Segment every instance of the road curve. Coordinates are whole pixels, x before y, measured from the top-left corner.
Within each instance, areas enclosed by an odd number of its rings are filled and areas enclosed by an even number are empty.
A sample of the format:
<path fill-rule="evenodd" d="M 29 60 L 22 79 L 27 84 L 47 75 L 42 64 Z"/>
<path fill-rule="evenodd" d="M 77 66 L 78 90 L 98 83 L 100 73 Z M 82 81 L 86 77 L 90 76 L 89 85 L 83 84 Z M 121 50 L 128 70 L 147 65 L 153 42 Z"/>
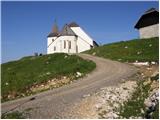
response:
<path fill-rule="evenodd" d="M 38 119 L 43 118 L 49 119 L 47 118 L 64 118 L 63 113 L 67 112 L 67 108 L 74 104 L 73 103 L 77 102 L 82 99 L 82 96 L 88 94 L 92 93 L 98 90 L 103 87 L 107 86 L 116 85 L 121 82 L 126 78 L 136 73 L 136 68 L 132 66 L 118 62 L 90 55 L 84 54 L 78 54 L 80 57 L 94 61 L 96 64 L 96 69 L 85 77 L 78 80 L 69 85 L 64 86 L 59 88 L 47 91 L 31 96 L 3 103 L 2 102 L 1 109 L 2 113 L 6 113 L 5 112 L 13 109 L 16 110 L 24 111 L 27 109 L 28 114 L 28 118 L 34 118 Z M 33 100 L 29 100 L 34 97 L 36 98 Z"/>

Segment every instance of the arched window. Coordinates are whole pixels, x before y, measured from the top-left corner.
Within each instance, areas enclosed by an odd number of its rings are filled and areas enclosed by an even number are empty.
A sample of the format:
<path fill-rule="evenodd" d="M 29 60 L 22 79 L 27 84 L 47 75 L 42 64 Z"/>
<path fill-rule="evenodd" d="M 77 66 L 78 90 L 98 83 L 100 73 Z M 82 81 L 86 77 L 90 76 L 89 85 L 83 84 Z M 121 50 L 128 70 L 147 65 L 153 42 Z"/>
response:
<path fill-rule="evenodd" d="M 54 51 L 56 51 L 56 46 L 54 46 Z"/>
<path fill-rule="evenodd" d="M 69 43 L 69 49 L 71 49 L 71 41 L 69 41 L 68 45 Z"/>
<path fill-rule="evenodd" d="M 64 41 L 64 50 L 66 47 L 66 41 Z"/>

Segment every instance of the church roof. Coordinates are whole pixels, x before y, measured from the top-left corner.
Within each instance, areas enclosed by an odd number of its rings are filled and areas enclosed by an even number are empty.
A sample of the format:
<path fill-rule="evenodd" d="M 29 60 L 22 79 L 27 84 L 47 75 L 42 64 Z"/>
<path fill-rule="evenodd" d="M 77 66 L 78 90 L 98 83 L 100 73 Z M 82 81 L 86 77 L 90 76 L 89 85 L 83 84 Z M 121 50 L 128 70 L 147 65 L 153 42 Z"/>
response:
<path fill-rule="evenodd" d="M 53 32 L 49 33 L 50 34 L 46 37 L 54 37 L 59 35 L 59 33 L 54 33 Z"/>
<path fill-rule="evenodd" d="M 159 12 L 154 8 L 150 8 L 152 9 L 147 10 L 140 18 L 136 24 L 135 27 L 136 28 L 138 29 L 141 28 L 152 25 L 160 23 L 159 22 Z"/>
<path fill-rule="evenodd" d="M 79 26 L 76 22 L 72 22 L 67 26 L 72 27 L 79 27 Z"/>
<path fill-rule="evenodd" d="M 46 37 L 54 37 L 59 35 L 58 25 L 57 24 L 56 20 L 55 18 L 54 24 L 52 30 L 51 34 L 50 32 L 49 35 Z"/>
<path fill-rule="evenodd" d="M 63 28 L 60 34 L 62 36 L 76 36 L 76 35 L 68 25 L 66 24 Z"/>

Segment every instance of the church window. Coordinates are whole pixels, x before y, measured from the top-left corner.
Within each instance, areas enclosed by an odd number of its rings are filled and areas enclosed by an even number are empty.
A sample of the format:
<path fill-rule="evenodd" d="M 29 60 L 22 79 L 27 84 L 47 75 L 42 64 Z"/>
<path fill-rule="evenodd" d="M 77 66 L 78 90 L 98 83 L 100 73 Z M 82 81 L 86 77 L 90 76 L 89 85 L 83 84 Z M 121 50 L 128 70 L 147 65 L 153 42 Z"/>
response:
<path fill-rule="evenodd" d="M 54 46 L 54 51 L 56 51 L 56 46 Z"/>
<path fill-rule="evenodd" d="M 71 49 L 71 41 L 69 41 L 69 49 Z"/>
<path fill-rule="evenodd" d="M 64 41 L 64 50 L 66 47 L 66 41 Z"/>

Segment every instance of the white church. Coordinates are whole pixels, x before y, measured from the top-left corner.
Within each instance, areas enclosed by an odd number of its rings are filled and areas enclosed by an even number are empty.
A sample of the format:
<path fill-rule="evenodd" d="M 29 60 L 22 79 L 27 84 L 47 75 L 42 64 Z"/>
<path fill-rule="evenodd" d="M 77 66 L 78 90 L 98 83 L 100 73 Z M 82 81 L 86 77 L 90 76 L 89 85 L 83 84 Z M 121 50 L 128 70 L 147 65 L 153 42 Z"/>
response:
<path fill-rule="evenodd" d="M 62 52 L 65 53 L 79 53 L 93 48 L 97 46 L 99 45 L 82 29 L 77 23 L 73 22 L 69 24 L 67 24 L 63 27 L 62 31 L 59 31 L 56 22 L 55 23 L 53 27 L 52 31 L 47 37 L 47 54 Z"/>

